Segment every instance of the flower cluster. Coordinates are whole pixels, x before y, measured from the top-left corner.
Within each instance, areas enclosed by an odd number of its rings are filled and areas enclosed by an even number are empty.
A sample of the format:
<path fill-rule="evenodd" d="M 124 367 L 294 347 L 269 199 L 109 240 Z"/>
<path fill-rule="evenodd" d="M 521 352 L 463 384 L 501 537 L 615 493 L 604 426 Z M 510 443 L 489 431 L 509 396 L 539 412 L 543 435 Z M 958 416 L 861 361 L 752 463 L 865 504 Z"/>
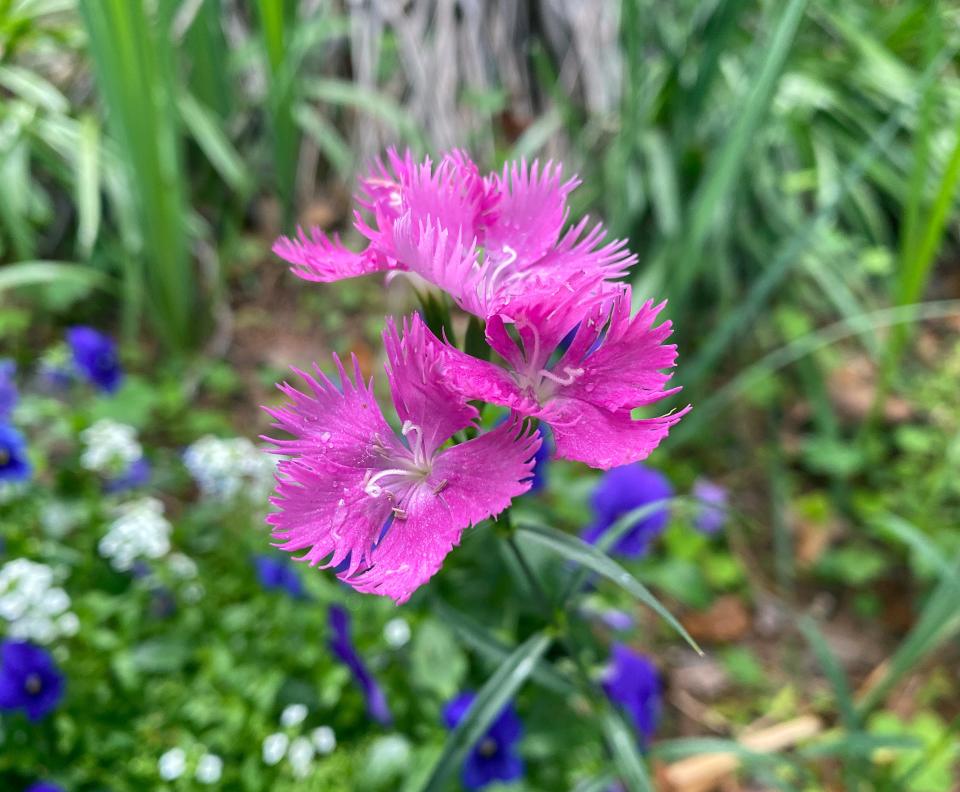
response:
<path fill-rule="evenodd" d="M 157 765 L 158 774 L 163 781 L 175 781 L 186 773 L 188 766 L 188 753 L 182 748 L 176 747 L 167 751 L 159 757 Z M 209 785 L 217 784 L 221 779 L 223 768 L 223 760 L 219 755 L 205 752 L 197 758 L 194 765 L 193 776 L 200 784 Z"/>
<path fill-rule="evenodd" d="M 604 229 L 583 219 L 564 231 L 568 218 L 567 197 L 579 181 L 562 177 L 560 166 L 514 163 L 485 177 L 463 152 L 454 151 L 435 164 L 392 153 L 361 181 L 356 226 L 368 245 L 356 253 L 318 230 L 279 240 L 274 249 L 303 279 L 325 282 L 377 272 L 409 272 L 447 293 L 456 306 L 484 322 L 487 352 L 476 358 L 433 334 L 418 314 L 398 324 L 389 319 L 383 335 L 391 393 L 401 429 L 395 435 L 354 360 L 352 377 L 337 358 L 337 384 L 314 365 L 314 372 L 298 372 L 307 389 L 281 384 L 289 403 L 269 410 L 277 428 L 294 437 L 272 441 L 288 459 L 280 463 L 274 513 L 268 519 L 283 550 L 304 552 L 302 561 L 335 568 L 340 578 L 359 591 L 382 594 L 402 603 L 436 572 L 465 529 L 499 513 L 533 485 L 533 467 L 541 436 L 523 419 L 533 419 L 550 427 L 556 456 L 605 469 L 647 458 L 686 411 L 636 420 L 631 412 L 677 392 L 666 388 L 676 356 L 676 347 L 663 343 L 671 333 L 670 322 L 655 324 L 664 305 L 646 301 L 634 314 L 632 287 L 618 280 L 636 260 L 622 241 L 604 242 Z M 510 410 L 510 419 L 481 434 L 477 401 Z"/>
<path fill-rule="evenodd" d="M 308 735 L 296 734 L 308 716 L 308 708 L 302 704 L 291 704 L 284 708 L 280 717 L 280 724 L 286 731 L 275 732 L 264 739 L 262 746 L 262 757 L 265 764 L 273 766 L 279 764 L 286 756 L 292 774 L 299 779 L 307 778 L 313 769 L 315 757 L 331 754 L 336 747 L 336 736 L 334 730 L 325 724 L 311 729 Z M 291 740 L 290 731 L 296 735 Z"/>
<path fill-rule="evenodd" d="M 143 450 L 134 427 L 105 418 L 98 421 L 83 431 L 80 436 L 85 446 L 80 459 L 81 466 L 88 470 L 110 477 L 121 477 L 143 458 Z"/>
<path fill-rule="evenodd" d="M 119 506 L 119 514 L 98 544 L 98 550 L 101 556 L 109 560 L 112 566 L 119 571 L 129 571 L 138 559 L 152 559 L 161 558 L 169 552 L 172 526 L 164 516 L 164 507 L 162 502 L 153 497 L 144 497 Z"/>
<path fill-rule="evenodd" d="M 208 434 L 191 444 L 184 453 L 184 463 L 204 496 L 216 501 L 229 502 L 242 493 L 252 500 L 261 498 L 268 492 L 274 481 L 275 466 L 271 458 L 261 453 L 249 439 L 241 437 L 223 439 Z"/>
<path fill-rule="evenodd" d="M 49 566 L 22 558 L 8 561 L 0 570 L 0 617 L 8 623 L 6 632 L 12 638 L 32 641 L 39 644 L 48 644 L 62 636 L 72 636 L 79 630 L 78 616 L 69 610 L 72 601 L 64 589 L 54 585 L 54 572 Z"/>

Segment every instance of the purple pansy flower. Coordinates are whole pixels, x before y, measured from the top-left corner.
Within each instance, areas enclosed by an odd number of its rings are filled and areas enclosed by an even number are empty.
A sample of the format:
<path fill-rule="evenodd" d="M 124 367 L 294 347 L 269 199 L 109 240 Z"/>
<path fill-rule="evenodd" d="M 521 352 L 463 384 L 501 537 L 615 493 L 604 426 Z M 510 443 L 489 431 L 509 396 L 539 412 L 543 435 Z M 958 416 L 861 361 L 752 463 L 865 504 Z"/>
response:
<path fill-rule="evenodd" d="M 523 733 L 522 723 L 513 705 L 508 703 L 477 744 L 473 746 L 464 763 L 462 771 L 462 782 L 464 787 L 470 790 L 478 790 L 496 781 L 510 782 L 522 778 L 524 771 L 524 761 L 515 748 Z M 452 729 L 463 719 L 475 699 L 475 693 L 466 691 L 447 703 L 443 711 L 443 720 L 448 729 Z"/>
<path fill-rule="evenodd" d="M 77 326 L 69 329 L 67 333 L 67 340 L 72 352 L 75 366 L 92 385 L 105 392 L 112 393 L 118 389 L 122 379 L 122 371 L 117 354 L 116 345 L 111 338 L 90 327 Z"/>
<path fill-rule="evenodd" d="M 64 789 L 58 785 L 51 782 L 43 781 L 40 782 L 36 782 L 27 788 L 24 792 L 64 792 Z"/>
<path fill-rule="evenodd" d="M 19 395 L 14 377 L 16 372 L 16 365 L 12 360 L 6 359 L 0 359 L 0 421 L 8 420 L 12 412 L 18 401 Z"/>
<path fill-rule="evenodd" d="M 706 534 L 714 534 L 721 530 L 726 523 L 727 513 L 728 492 L 726 488 L 707 479 L 701 478 L 694 483 L 692 494 L 699 504 L 699 508 L 694 523 L 697 529 Z"/>
<path fill-rule="evenodd" d="M 57 707 L 64 694 L 64 680 L 51 655 L 44 649 L 26 642 L 7 640 L 0 644 L 0 710 L 23 710 L 31 721 L 39 721 Z"/>
<path fill-rule="evenodd" d="M 293 567 L 282 559 L 263 554 L 255 556 L 253 560 L 259 582 L 266 590 L 282 590 L 294 598 L 304 598 L 305 594 L 301 579 Z"/>
<path fill-rule="evenodd" d="M 661 688 L 657 670 L 653 663 L 643 655 L 620 643 L 613 643 L 612 648 L 612 662 L 605 675 L 602 683 L 607 696 L 615 703 L 624 709 L 631 719 L 643 744 L 649 742 L 657 727 L 661 706 Z"/>
<path fill-rule="evenodd" d="M 581 534 L 584 541 L 595 544 L 619 518 L 635 509 L 672 497 L 673 489 L 668 479 L 658 471 L 639 464 L 633 464 L 610 470 L 602 476 L 591 497 L 591 502 L 595 515 L 595 521 Z M 613 551 L 623 556 L 634 558 L 644 555 L 648 550 L 650 542 L 664 530 L 669 519 L 669 512 L 666 506 L 637 521 L 614 545 Z"/>
<path fill-rule="evenodd" d="M 140 457 L 129 465 L 125 471 L 118 476 L 104 482 L 103 489 L 107 494 L 115 494 L 144 486 L 149 482 L 152 470 L 148 460 L 144 457 Z"/>
<path fill-rule="evenodd" d="M 27 456 L 25 440 L 18 430 L 7 424 L 0 423 L 0 482 L 14 482 L 29 479 L 31 472 L 31 467 Z"/>
<path fill-rule="evenodd" d="M 368 715 L 383 725 L 391 724 L 392 719 L 384 693 L 357 653 L 352 643 L 350 632 L 350 617 L 346 609 L 338 605 L 333 605 L 329 607 L 328 618 L 332 635 L 328 645 L 333 654 L 350 669 L 366 700 Z"/>

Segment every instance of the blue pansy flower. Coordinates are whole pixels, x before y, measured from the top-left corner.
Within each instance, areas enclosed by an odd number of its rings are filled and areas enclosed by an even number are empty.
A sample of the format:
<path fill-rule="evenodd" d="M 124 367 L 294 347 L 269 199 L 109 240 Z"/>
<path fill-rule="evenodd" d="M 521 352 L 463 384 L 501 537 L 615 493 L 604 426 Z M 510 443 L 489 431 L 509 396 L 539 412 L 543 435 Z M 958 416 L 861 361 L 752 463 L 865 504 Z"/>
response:
<path fill-rule="evenodd" d="M 726 488 L 707 479 L 701 478 L 694 483 L 692 494 L 698 502 L 698 510 L 694 520 L 695 528 L 706 534 L 713 534 L 718 532 L 724 527 L 727 517 L 727 510 L 728 492 Z"/>
<path fill-rule="evenodd" d="M 620 517 L 638 508 L 672 497 L 673 489 L 668 479 L 658 471 L 639 464 L 632 464 L 608 470 L 601 478 L 591 497 L 591 503 L 596 519 L 582 534 L 583 540 L 594 545 Z M 641 556 L 648 551 L 650 543 L 664 530 L 669 519 L 669 509 L 665 506 L 636 521 L 621 537 L 612 548 L 614 553 L 633 558 Z"/>
<path fill-rule="evenodd" d="M 464 787 L 470 790 L 478 790 L 496 781 L 509 782 L 521 778 L 524 773 L 524 762 L 517 750 L 517 745 L 523 734 L 523 725 L 513 705 L 509 703 L 493 722 L 477 744 L 472 747 L 464 762 L 461 779 Z M 452 729 L 463 719 L 475 699 L 475 693 L 466 691 L 447 703 L 443 711 L 443 720 L 448 729 Z"/>
<path fill-rule="evenodd" d="M 12 360 L 6 359 L 0 359 L 0 421 L 5 421 L 9 419 L 18 401 L 19 395 L 14 377 L 16 372 L 16 365 Z"/>
<path fill-rule="evenodd" d="M 31 467 L 27 455 L 25 440 L 18 430 L 7 424 L 0 423 L 0 482 L 16 482 L 28 479 L 31 474 Z"/>
<path fill-rule="evenodd" d="M 654 734 L 659 720 L 661 708 L 661 690 L 659 677 L 656 667 L 648 658 L 623 644 L 615 643 L 612 647 L 612 661 L 606 672 L 602 684 L 607 696 L 628 714 L 643 744 L 647 744 Z"/>
<path fill-rule="evenodd" d="M 56 666 L 51 655 L 44 649 L 27 642 L 6 640 L 0 646 L 0 710 L 23 710 L 31 721 L 39 721 L 58 706 L 64 694 L 64 678 Z"/>
<path fill-rule="evenodd" d="M 40 782 L 36 782 L 27 788 L 24 792 L 65 792 L 63 788 L 58 785 L 51 782 L 43 781 Z"/>
<path fill-rule="evenodd" d="M 352 643 L 350 632 L 350 618 L 348 613 L 342 606 L 333 605 L 329 607 L 328 618 L 331 635 L 328 645 L 332 653 L 350 669 L 366 700 L 368 715 L 379 723 L 387 725 L 393 721 L 384 693 L 357 653 Z"/>
<path fill-rule="evenodd" d="M 69 329 L 67 333 L 67 340 L 72 352 L 75 368 L 93 385 L 104 392 L 113 393 L 118 389 L 122 379 L 122 371 L 119 361 L 115 342 L 109 337 L 90 327 L 77 326 Z"/>
<path fill-rule="evenodd" d="M 301 579 L 294 568 L 283 560 L 269 555 L 255 555 L 253 561 L 259 582 L 266 590 L 282 590 L 294 598 L 304 598 L 305 594 Z"/>

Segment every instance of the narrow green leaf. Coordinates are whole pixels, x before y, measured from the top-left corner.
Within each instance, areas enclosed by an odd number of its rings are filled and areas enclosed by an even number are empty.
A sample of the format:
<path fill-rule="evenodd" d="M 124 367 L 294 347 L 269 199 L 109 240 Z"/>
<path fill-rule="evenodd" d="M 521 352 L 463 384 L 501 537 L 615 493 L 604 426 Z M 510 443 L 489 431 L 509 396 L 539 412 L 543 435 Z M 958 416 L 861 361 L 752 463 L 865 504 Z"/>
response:
<path fill-rule="evenodd" d="M 0 266 L 0 293 L 6 290 L 29 286 L 33 286 L 68 281 L 78 285 L 92 288 L 111 289 L 112 285 L 106 276 L 100 271 L 74 263 L 50 261 L 24 261 Z"/>
<path fill-rule="evenodd" d="M 851 732 L 856 731 L 859 727 L 850 685 L 844 670 L 826 640 L 815 621 L 808 617 L 803 617 L 798 625 L 810 645 L 833 690 L 836 701 L 844 728 Z"/>
<path fill-rule="evenodd" d="M 610 580 L 644 603 L 660 616 L 696 651 L 702 655 L 702 651 L 696 642 L 679 622 L 659 601 L 650 591 L 619 564 L 599 549 L 582 541 L 581 539 L 549 527 L 525 522 L 518 522 L 518 534 L 526 540 L 539 545 Z"/>
<path fill-rule="evenodd" d="M 895 685 L 927 656 L 960 631 L 960 554 L 953 559 L 949 569 L 928 599 L 916 623 L 886 664 L 886 672 L 880 680 L 870 688 L 859 703 L 857 715 L 862 719 L 881 703 Z"/>
<path fill-rule="evenodd" d="M 450 733 L 443 750 L 424 788 L 424 792 L 439 792 L 445 788 L 445 782 L 461 764 L 468 751 L 480 740 L 489 727 L 531 674 L 551 643 L 551 637 L 544 632 L 537 632 L 529 638 L 512 653 L 482 687 L 472 705 L 462 720 Z"/>
<path fill-rule="evenodd" d="M 179 94 L 177 103 L 181 117 L 186 127 L 210 162 L 230 188 L 242 196 L 249 193 L 252 183 L 252 178 L 241 156 L 237 151 L 222 128 L 218 119 L 210 110 L 202 105 L 189 93 L 183 91 Z"/>
<path fill-rule="evenodd" d="M 422 137 L 412 116 L 398 104 L 383 94 L 369 90 L 349 81 L 328 78 L 313 80 L 303 86 L 304 93 L 314 99 L 336 105 L 350 107 L 384 121 L 407 142 L 418 145 L 423 143 Z"/>
<path fill-rule="evenodd" d="M 609 710 L 603 715 L 603 730 L 621 779 L 630 792 L 653 792 L 653 788 L 645 762 L 638 749 L 636 736 L 617 711 Z"/>
<path fill-rule="evenodd" d="M 353 153 L 349 145 L 334 125 L 327 121 L 323 116 L 307 103 L 299 103 L 293 110 L 294 119 L 303 131 L 307 133 L 342 178 L 346 178 L 353 168 L 354 162 Z"/>
<path fill-rule="evenodd" d="M 687 503 L 688 499 L 684 497 L 675 497 L 652 502 L 633 509 L 617 518 L 611 526 L 603 533 L 594 546 L 604 553 L 608 553 L 635 525 L 662 510 L 669 510 Z M 582 589 L 591 570 L 581 565 L 571 577 L 570 582 L 560 601 L 564 605 L 576 594 Z"/>
<path fill-rule="evenodd" d="M 896 539 L 905 545 L 925 564 L 931 569 L 935 570 L 940 578 L 950 574 L 951 566 L 949 560 L 944 558 L 941 552 L 920 529 L 911 523 L 896 515 L 887 513 L 878 517 L 875 521 L 880 530 L 885 534 Z"/>
<path fill-rule="evenodd" d="M 503 662 L 515 648 L 500 640 L 474 619 L 437 599 L 432 606 L 438 616 L 452 628 L 463 642 L 488 659 L 495 662 Z M 575 685 L 559 672 L 548 661 L 539 661 L 530 678 L 540 685 L 562 695 L 574 694 L 577 690 Z"/>
<path fill-rule="evenodd" d="M 52 84 L 43 78 L 35 71 L 22 67 L 11 65 L 0 65 L 0 86 L 30 103 L 57 114 L 65 114 L 69 112 L 71 106 L 65 96 Z"/>
<path fill-rule="evenodd" d="M 101 216 L 100 191 L 100 129 L 97 121 L 93 116 L 87 115 L 80 120 L 79 144 L 76 155 L 76 186 L 78 221 L 77 241 L 80 252 L 88 256 L 97 238 Z"/>

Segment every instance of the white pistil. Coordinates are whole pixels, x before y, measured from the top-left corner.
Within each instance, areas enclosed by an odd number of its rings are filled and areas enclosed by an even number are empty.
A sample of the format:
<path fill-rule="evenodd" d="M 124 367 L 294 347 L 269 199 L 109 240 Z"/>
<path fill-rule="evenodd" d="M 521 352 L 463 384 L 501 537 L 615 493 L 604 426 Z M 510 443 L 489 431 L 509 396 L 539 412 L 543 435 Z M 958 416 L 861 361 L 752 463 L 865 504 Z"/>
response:
<path fill-rule="evenodd" d="M 371 476 L 364 482 L 364 491 L 372 497 L 376 498 L 383 494 L 383 488 L 375 482 L 381 479 L 390 476 L 400 476 L 405 477 L 409 476 L 410 471 L 395 468 L 382 470 Z"/>
<path fill-rule="evenodd" d="M 574 368 L 568 366 L 563 369 L 567 377 L 560 377 L 546 369 L 541 369 L 539 373 L 542 376 L 562 386 L 570 386 L 580 376 L 584 373 L 584 368 Z"/>

